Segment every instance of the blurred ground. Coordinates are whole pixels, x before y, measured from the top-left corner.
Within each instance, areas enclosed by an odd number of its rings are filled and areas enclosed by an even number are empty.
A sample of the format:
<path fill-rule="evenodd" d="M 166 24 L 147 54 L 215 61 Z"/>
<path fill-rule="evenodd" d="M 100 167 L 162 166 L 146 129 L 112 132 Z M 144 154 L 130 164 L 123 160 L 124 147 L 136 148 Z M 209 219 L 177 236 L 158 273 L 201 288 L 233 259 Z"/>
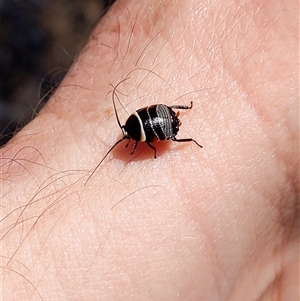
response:
<path fill-rule="evenodd" d="M 6 143 L 16 131 L 26 124 L 39 110 L 62 79 L 72 62 L 83 46 L 90 32 L 114 0 L 0 0 L 0 146 Z"/>

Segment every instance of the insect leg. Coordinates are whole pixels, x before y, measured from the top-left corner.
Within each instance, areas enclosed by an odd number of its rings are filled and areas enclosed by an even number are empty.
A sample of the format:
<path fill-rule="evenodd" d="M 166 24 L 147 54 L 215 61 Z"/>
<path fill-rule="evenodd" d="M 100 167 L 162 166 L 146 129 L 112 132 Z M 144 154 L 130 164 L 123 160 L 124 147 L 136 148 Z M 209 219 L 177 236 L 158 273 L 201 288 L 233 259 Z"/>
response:
<path fill-rule="evenodd" d="M 170 106 L 171 108 L 178 109 L 191 109 L 193 107 L 193 103 L 191 100 L 190 106 L 182 105 L 176 105 Z"/>
<path fill-rule="evenodd" d="M 129 139 L 125 147 L 127 148 L 129 145 L 131 141 L 131 139 Z"/>
<path fill-rule="evenodd" d="M 156 153 L 156 148 L 148 142 L 147 141 L 148 146 L 154 151 L 154 158 L 156 159 L 157 158 Z"/>
<path fill-rule="evenodd" d="M 135 152 L 137 148 L 137 146 L 139 141 L 135 141 L 133 151 L 129 154 L 132 155 L 135 153 Z"/>
<path fill-rule="evenodd" d="M 176 142 L 190 142 L 192 141 L 200 147 L 203 148 L 203 146 L 201 145 L 195 140 L 191 138 L 188 138 L 178 139 L 175 137 L 173 137 L 172 140 Z"/>

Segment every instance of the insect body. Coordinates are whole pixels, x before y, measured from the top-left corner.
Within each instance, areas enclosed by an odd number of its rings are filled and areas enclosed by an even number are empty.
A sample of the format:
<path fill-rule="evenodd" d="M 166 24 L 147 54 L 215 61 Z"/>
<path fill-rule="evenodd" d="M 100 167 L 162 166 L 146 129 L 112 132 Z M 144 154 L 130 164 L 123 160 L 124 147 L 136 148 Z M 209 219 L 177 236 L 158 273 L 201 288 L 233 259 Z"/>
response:
<path fill-rule="evenodd" d="M 124 126 L 120 126 L 123 132 L 123 137 L 121 141 L 125 139 L 136 141 L 134 147 L 132 154 L 134 153 L 139 142 L 146 142 L 150 148 L 154 150 L 154 158 L 156 158 L 156 148 L 150 143 L 161 140 L 172 140 L 178 142 L 187 142 L 192 141 L 202 148 L 195 140 L 191 138 L 177 139 L 176 136 L 179 130 L 181 123 L 178 117 L 179 113 L 175 113 L 172 109 L 191 109 L 193 104 L 191 101 L 190 106 L 179 105 L 167 106 L 163 104 L 153 105 L 140 109 L 133 113 L 127 120 Z"/>
<path fill-rule="evenodd" d="M 129 140 L 126 146 L 127 148 L 131 140 L 135 141 L 134 147 L 131 155 L 135 153 L 139 142 L 146 142 L 150 148 L 154 151 L 154 158 L 156 158 L 156 148 L 150 143 L 162 140 L 172 140 L 176 142 L 193 142 L 201 148 L 203 147 L 198 142 L 191 138 L 187 138 L 177 139 L 176 136 L 179 130 L 181 123 L 178 117 L 180 112 L 175 113 L 173 109 L 187 110 L 193 108 L 193 103 L 191 100 L 190 106 L 182 105 L 177 105 L 169 106 L 162 104 L 153 105 L 142 108 L 130 115 L 124 125 L 121 125 L 117 112 L 114 97 L 116 88 L 114 88 L 113 95 L 113 104 L 116 117 L 118 124 L 122 131 L 123 137 L 112 146 L 93 171 L 86 182 L 87 182 L 108 155 L 118 144 L 124 140 Z"/>

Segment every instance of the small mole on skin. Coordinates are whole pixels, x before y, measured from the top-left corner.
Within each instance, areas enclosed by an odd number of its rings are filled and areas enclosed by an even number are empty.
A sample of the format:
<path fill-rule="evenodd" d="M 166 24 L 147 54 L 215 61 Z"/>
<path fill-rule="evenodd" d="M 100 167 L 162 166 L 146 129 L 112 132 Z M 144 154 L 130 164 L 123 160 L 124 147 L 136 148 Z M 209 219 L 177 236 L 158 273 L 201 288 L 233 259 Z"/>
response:
<path fill-rule="evenodd" d="M 104 109 L 104 115 L 107 120 L 113 113 L 112 108 L 110 107 L 108 107 Z"/>

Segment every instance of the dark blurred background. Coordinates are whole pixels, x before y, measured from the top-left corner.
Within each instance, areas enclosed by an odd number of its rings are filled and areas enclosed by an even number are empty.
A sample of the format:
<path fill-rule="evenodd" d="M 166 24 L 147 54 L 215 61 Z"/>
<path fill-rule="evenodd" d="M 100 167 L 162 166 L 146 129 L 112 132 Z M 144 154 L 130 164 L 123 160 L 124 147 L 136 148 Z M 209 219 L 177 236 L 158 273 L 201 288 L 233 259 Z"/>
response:
<path fill-rule="evenodd" d="M 74 59 L 79 53 L 91 31 L 115 0 L 0 0 L 0 146 L 6 143 L 14 133 L 32 119 L 45 103 L 63 78 Z"/>

